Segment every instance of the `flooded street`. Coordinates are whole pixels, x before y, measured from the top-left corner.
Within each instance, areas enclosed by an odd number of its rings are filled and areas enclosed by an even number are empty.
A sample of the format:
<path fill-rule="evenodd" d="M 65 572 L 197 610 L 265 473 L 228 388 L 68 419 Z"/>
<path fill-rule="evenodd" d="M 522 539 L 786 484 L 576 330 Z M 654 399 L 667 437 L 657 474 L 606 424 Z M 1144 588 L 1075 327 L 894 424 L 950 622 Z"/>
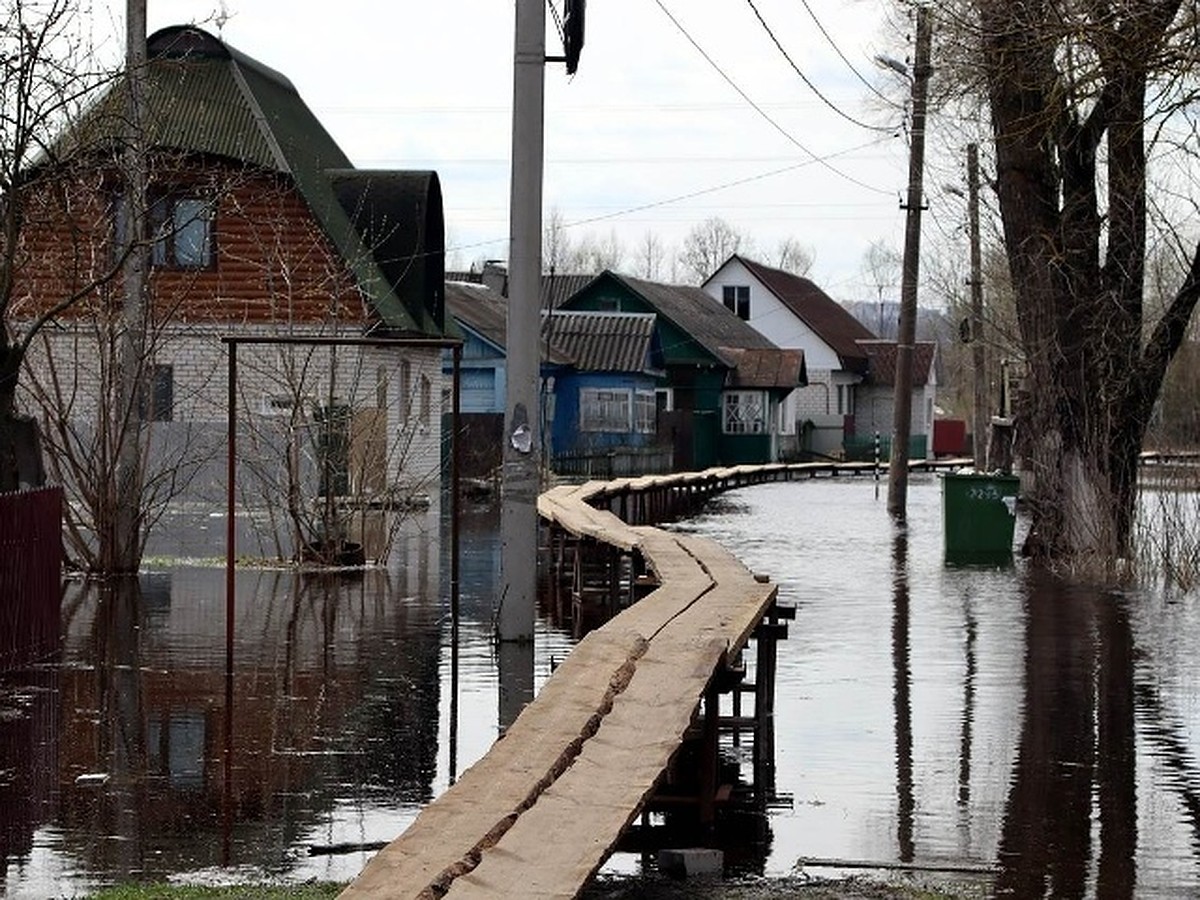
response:
<path fill-rule="evenodd" d="M 998 894 L 1017 897 L 1172 897 L 1200 895 L 1200 617 L 1196 597 L 1133 591 L 1115 595 L 1036 579 L 1019 562 L 1007 568 L 949 568 L 943 561 L 939 486 L 934 478 L 920 477 L 909 491 L 910 528 L 898 538 L 868 480 L 838 479 L 749 487 L 715 499 L 701 516 L 673 527 L 712 536 L 780 586 L 780 601 L 798 608 L 779 653 L 776 704 L 776 795 L 761 833 L 736 855 L 746 873 L 830 875 L 895 864 L 989 872 Z M 463 519 L 459 641 L 453 647 L 445 548 L 436 515 L 416 519 L 400 536 L 390 569 L 336 577 L 249 569 L 238 572 L 233 678 L 226 678 L 224 571 L 201 565 L 152 573 L 133 592 L 69 585 L 61 607 L 62 653 L 46 664 L 0 677 L 0 894 L 15 898 L 66 897 L 112 881 L 168 878 L 208 882 L 352 878 L 379 843 L 395 836 L 491 744 L 499 731 L 499 668 L 489 635 L 500 548 L 495 514 L 475 511 Z M 535 646 L 535 685 L 570 648 L 570 635 L 542 621 Z M 639 872 L 642 857 L 621 852 L 605 868 L 611 874 Z"/>

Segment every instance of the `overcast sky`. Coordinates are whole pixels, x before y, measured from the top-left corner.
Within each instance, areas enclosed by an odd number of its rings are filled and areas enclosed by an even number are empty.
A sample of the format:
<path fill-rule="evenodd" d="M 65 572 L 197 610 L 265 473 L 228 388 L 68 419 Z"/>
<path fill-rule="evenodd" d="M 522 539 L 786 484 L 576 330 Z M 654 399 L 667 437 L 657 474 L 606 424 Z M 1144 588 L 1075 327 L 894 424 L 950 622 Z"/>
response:
<path fill-rule="evenodd" d="M 898 204 L 907 182 L 907 136 L 898 128 L 903 116 L 872 89 L 896 101 L 906 98 L 907 85 L 871 61 L 878 53 L 904 60 L 912 53 L 905 32 L 886 25 L 895 12 L 887 0 L 605 0 L 590 0 L 584 53 L 573 79 L 559 63 L 546 65 L 545 210 L 557 209 L 575 237 L 616 235 L 626 248 L 628 268 L 648 231 L 676 249 L 693 224 L 718 215 L 754 239 L 758 257 L 769 263 L 781 239 L 793 237 L 816 256 L 810 276 L 839 300 L 875 296 L 862 274 L 864 252 L 875 239 L 902 247 L 904 215 Z M 414 2 L 226 0 L 221 35 L 228 43 L 286 75 L 358 168 L 436 169 L 443 185 L 450 266 L 507 255 L 514 3 L 489 0 Z M 193 21 L 217 32 L 218 0 L 149 0 L 149 29 Z M 562 53 L 552 15 L 547 14 L 547 54 Z M 122 0 L 110 0 L 110 26 L 119 35 Z"/>

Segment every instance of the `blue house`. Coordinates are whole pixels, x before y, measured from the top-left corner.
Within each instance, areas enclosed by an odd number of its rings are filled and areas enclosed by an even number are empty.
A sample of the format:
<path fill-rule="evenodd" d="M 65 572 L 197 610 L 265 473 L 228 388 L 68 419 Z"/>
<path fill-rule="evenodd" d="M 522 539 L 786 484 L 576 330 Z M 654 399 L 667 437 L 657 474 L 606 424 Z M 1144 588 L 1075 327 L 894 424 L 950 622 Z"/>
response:
<path fill-rule="evenodd" d="M 554 310 L 543 315 L 543 343 L 570 362 L 543 365 L 544 392 L 551 400 L 544 408 L 544 418 L 549 426 L 551 456 L 555 461 L 572 456 L 585 456 L 617 449 L 644 449 L 658 444 L 656 391 L 664 374 L 662 349 L 655 314 L 614 312 Z"/>
<path fill-rule="evenodd" d="M 779 438 L 782 404 L 793 390 L 808 383 L 803 350 L 780 348 L 700 288 L 658 283 L 605 271 L 564 302 L 563 310 L 654 314 L 659 338 L 664 374 L 656 393 L 660 439 L 672 445 L 674 470 L 702 469 L 714 465 L 775 462 L 779 457 Z"/>

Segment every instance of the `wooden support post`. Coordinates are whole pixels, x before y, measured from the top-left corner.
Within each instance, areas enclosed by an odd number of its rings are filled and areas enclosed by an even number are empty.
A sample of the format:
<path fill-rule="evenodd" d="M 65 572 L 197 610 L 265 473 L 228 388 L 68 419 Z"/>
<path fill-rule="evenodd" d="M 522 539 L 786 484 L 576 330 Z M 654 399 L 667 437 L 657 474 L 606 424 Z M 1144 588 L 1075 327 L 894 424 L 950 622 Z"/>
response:
<path fill-rule="evenodd" d="M 700 764 L 701 768 L 700 777 L 699 816 L 701 825 L 710 826 L 715 822 L 715 808 L 717 789 L 719 750 L 718 740 L 719 734 L 719 689 L 715 678 L 706 691 L 703 702 L 703 732 Z"/>
<path fill-rule="evenodd" d="M 763 801 L 775 792 L 775 760 L 774 701 L 777 664 L 777 642 L 787 637 L 787 625 L 778 618 L 793 618 L 795 610 L 772 606 L 766 620 L 754 630 L 757 648 L 755 677 L 754 774 L 755 791 Z"/>

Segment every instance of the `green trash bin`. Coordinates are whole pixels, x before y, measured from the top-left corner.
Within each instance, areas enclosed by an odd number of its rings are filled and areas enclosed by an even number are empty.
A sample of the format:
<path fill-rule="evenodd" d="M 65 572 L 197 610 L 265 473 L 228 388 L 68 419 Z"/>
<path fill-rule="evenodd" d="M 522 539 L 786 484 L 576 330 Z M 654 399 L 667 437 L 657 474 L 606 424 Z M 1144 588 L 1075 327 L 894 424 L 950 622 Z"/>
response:
<path fill-rule="evenodd" d="M 1011 558 L 1015 524 L 1019 478 L 1013 475 L 970 473 L 947 473 L 942 478 L 944 539 L 946 558 L 951 561 L 1002 561 Z"/>

